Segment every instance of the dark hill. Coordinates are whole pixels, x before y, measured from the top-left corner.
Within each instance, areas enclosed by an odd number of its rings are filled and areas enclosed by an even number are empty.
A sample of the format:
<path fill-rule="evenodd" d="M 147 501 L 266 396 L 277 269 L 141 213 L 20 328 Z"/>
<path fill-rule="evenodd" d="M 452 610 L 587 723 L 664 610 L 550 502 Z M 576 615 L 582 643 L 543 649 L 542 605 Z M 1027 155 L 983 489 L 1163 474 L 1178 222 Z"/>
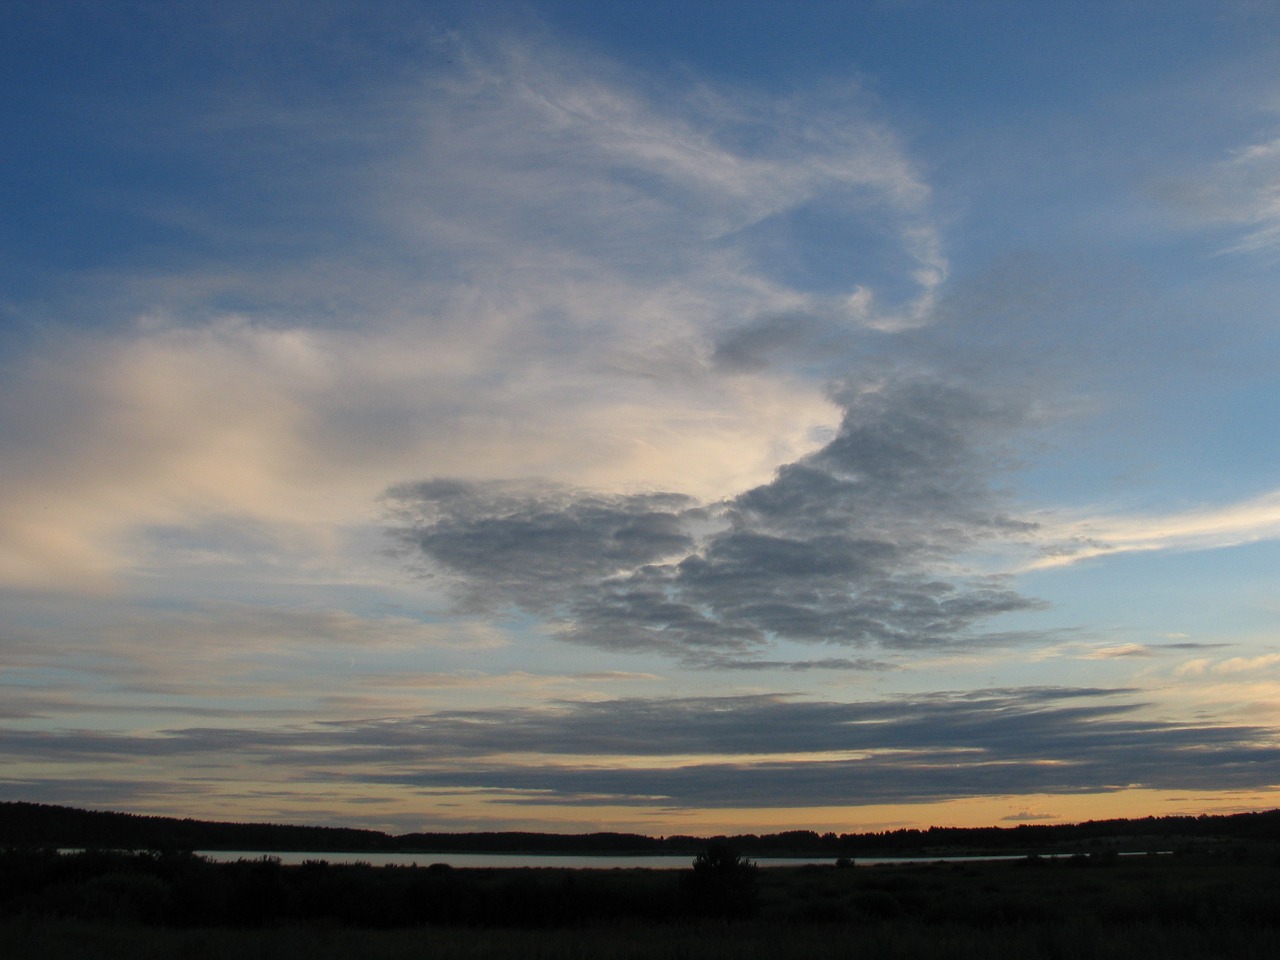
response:
<path fill-rule="evenodd" d="M 182 850 L 203 850 L 372 851 L 391 849 L 391 839 L 385 834 L 370 830 L 250 823 L 215 822 L 97 811 L 23 802 L 0 802 L 0 846 Z"/>

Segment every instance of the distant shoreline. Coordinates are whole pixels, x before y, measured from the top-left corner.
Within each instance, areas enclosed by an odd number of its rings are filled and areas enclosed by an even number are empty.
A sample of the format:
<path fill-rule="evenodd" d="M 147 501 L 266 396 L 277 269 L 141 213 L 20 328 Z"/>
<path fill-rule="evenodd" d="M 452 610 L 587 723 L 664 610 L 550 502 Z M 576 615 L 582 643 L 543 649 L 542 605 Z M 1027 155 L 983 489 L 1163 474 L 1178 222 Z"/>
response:
<path fill-rule="evenodd" d="M 874 833 L 841 834 L 796 830 L 764 835 L 650 837 L 623 833 L 561 834 L 517 832 L 423 833 L 392 835 L 373 830 L 258 823 L 217 822 L 88 810 L 62 806 L 13 801 L 0 803 L 0 847 L 89 848 L 225 851 L 270 851 L 292 853 L 439 855 L 448 854 L 498 854 L 536 856 L 692 857 L 713 841 L 725 842 L 741 854 L 755 858 L 926 858 L 1112 851 L 1157 853 L 1182 845 L 1229 841 L 1280 842 L 1280 810 L 1213 816 L 1178 816 L 1092 821 L 1076 824 L 1020 824 L 1012 827 L 904 829 Z"/>

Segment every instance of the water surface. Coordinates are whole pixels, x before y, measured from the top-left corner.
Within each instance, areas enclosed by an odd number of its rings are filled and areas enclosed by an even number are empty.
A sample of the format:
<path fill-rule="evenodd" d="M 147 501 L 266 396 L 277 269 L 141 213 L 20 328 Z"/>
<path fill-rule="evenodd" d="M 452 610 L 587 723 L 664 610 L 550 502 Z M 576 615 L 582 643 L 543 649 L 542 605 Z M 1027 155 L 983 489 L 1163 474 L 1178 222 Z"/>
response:
<path fill-rule="evenodd" d="M 423 866 L 442 864 L 460 868 L 531 868 L 614 869 L 686 869 L 692 866 L 694 855 L 612 855 L 489 853 L 392 853 L 265 851 L 195 851 L 198 855 L 216 862 L 232 862 L 243 859 L 277 858 L 284 864 L 293 865 L 322 860 L 332 864 L 366 863 L 375 866 Z M 957 862 L 1025 859 L 1025 853 L 981 856 L 865 857 L 851 858 L 859 865 L 910 863 Z M 811 865 L 834 865 L 836 857 L 804 857 L 750 858 L 762 868 Z"/>

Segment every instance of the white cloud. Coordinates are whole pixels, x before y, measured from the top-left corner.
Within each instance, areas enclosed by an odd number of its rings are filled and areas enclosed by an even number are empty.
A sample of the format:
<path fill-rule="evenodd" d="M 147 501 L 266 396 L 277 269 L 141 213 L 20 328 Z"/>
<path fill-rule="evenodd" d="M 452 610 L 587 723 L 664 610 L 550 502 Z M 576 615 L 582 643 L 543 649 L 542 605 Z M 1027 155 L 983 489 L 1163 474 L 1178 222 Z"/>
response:
<path fill-rule="evenodd" d="M 814 444 L 812 429 L 836 415 L 820 392 L 758 376 L 740 376 L 721 383 L 664 381 L 639 375 L 548 369 L 555 358 L 535 355 L 522 368 L 485 355 L 484 348 L 442 339 L 416 342 L 405 334 L 377 337 L 301 328 L 273 329 L 234 319 L 195 328 L 172 326 L 122 335 L 86 348 L 50 349 L 23 375 L 2 387 L 11 442 L 0 466 L 0 581 L 15 585 L 102 588 L 133 563 L 127 539 L 148 528 L 198 529 L 217 520 L 250 523 L 282 549 L 312 554 L 332 549 L 334 526 L 374 521 L 377 495 L 394 479 L 431 470 L 485 477 L 513 473 L 580 479 L 606 486 L 670 484 L 714 494 L 760 478 Z"/>
<path fill-rule="evenodd" d="M 1229 249 L 1233 252 L 1252 251 L 1275 248 L 1280 241 L 1280 138 L 1256 144 L 1238 150 L 1217 168 L 1215 181 L 1207 197 L 1214 208 L 1217 218 L 1237 225 L 1245 230 L 1244 236 Z"/>
<path fill-rule="evenodd" d="M 1181 665 L 1176 672 L 1179 677 L 1199 677 L 1209 675 L 1228 675 L 1263 672 L 1280 664 L 1280 654 L 1265 654 L 1253 657 L 1238 657 L 1217 661 L 1206 658 L 1196 658 Z"/>
<path fill-rule="evenodd" d="M 1208 669 L 1212 661 L 1207 658 L 1195 658 L 1185 662 L 1178 667 L 1175 672 L 1179 677 L 1196 677 L 1203 676 Z"/>
<path fill-rule="evenodd" d="M 1275 250 L 1280 243 L 1280 137 L 1251 143 L 1228 152 L 1225 157 L 1202 171 L 1192 179 L 1175 186 L 1170 198 L 1198 223 L 1227 228 L 1236 238 L 1221 249 L 1221 253 L 1245 253 Z"/>
<path fill-rule="evenodd" d="M 328 229 L 297 234 L 303 256 L 262 266 L 248 249 L 241 260 L 157 277 L 116 277 L 103 284 L 137 303 L 135 326 L 87 335 L 71 329 L 30 343 L 0 388 L 6 446 L 0 470 L 0 584 L 61 590 L 110 589 L 131 569 L 151 532 L 249 524 L 293 562 L 337 549 L 336 529 L 375 522 L 377 494 L 404 477 L 447 474 L 492 478 L 534 475 L 605 489 L 670 489 L 714 500 L 767 480 L 775 468 L 820 446 L 840 418 L 819 377 L 798 369 L 725 370 L 713 362 L 716 337 L 764 315 L 814 313 L 835 326 L 897 328 L 923 321 L 948 267 L 926 207 L 929 193 L 891 133 L 849 97 L 751 101 L 701 88 L 670 98 L 646 97 L 604 64 L 582 69 L 561 51 L 512 47 L 487 61 L 468 51 L 458 72 L 425 85 L 410 101 L 347 119 L 324 110 L 253 128 L 252 134 L 325 148 L 306 118 L 358 128 L 341 146 L 371 145 L 361 163 L 316 164 L 328 179 L 315 186 L 314 209 L 332 211 Z M 891 292 L 851 274 L 846 294 L 833 297 L 790 285 L 753 260 L 743 230 L 814 203 L 890 225 L 901 245 L 898 281 Z M 208 122 L 209 129 L 234 138 L 244 125 Z M 228 298 L 246 303 L 235 315 L 211 305 Z"/>
<path fill-rule="evenodd" d="M 1159 515 L 1100 515 L 1070 518 L 1039 517 L 1041 541 L 1047 545 L 1046 554 L 1030 564 L 1030 570 L 1066 565 L 1088 559 L 1116 554 L 1151 551 L 1191 551 L 1223 548 L 1280 537 L 1280 492 L 1272 492 L 1233 504 Z"/>
<path fill-rule="evenodd" d="M 1095 647 L 1082 654 L 1080 659 L 1091 660 L 1105 660 L 1138 657 L 1147 657 L 1152 655 L 1151 648 L 1145 645 L 1136 643 L 1129 643 L 1112 646 Z"/>

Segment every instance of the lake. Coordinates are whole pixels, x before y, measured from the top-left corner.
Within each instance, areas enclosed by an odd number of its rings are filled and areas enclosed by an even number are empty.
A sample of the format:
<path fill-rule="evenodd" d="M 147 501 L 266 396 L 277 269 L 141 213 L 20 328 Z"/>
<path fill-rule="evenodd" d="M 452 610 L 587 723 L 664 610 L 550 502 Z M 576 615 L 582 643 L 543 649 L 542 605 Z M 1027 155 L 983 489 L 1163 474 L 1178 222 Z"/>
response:
<path fill-rule="evenodd" d="M 334 864 L 366 863 L 376 866 L 426 866 L 438 863 L 460 868 L 525 868 L 534 867 L 584 869 L 689 869 L 694 855 L 584 855 L 449 853 L 395 853 L 256 851 L 196 851 L 197 855 L 216 862 L 232 862 L 243 859 L 277 858 L 284 864 L 296 865 L 308 861 L 322 860 Z M 908 857 L 857 857 L 854 861 L 860 865 L 1007 860 L 1023 859 L 1025 855 Z M 780 858 L 752 858 L 761 868 L 811 865 L 834 865 L 835 858 L 814 857 Z M 1053 854 L 1049 856 L 1068 856 L 1068 854 Z"/>

